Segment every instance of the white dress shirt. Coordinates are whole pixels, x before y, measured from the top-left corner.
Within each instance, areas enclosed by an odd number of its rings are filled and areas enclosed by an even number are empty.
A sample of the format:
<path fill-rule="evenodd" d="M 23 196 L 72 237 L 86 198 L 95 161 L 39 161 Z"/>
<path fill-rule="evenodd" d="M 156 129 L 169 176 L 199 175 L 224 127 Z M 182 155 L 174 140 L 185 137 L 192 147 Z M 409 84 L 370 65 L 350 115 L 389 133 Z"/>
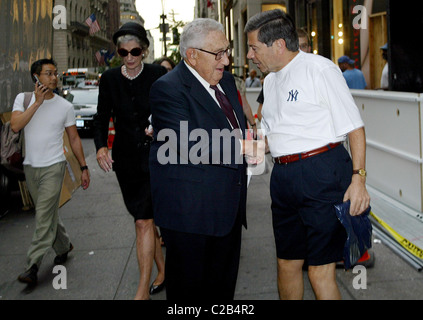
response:
<path fill-rule="evenodd" d="M 197 71 L 186 63 L 184 59 L 184 62 L 187 67 L 191 72 L 204 87 L 209 93 L 215 101 L 219 107 L 220 109 L 220 104 L 217 99 L 215 91 L 211 88 L 210 87 L 210 83 L 209 83 L 203 78 L 200 75 Z M 224 90 L 222 88 L 218 82 L 217 86 L 221 92 L 225 94 Z M 234 113 L 235 117 L 238 123 L 239 128 L 240 128 L 239 123 L 239 121 L 235 113 L 234 111 Z M 230 124 L 232 129 L 234 128 L 228 119 L 229 124 Z"/>

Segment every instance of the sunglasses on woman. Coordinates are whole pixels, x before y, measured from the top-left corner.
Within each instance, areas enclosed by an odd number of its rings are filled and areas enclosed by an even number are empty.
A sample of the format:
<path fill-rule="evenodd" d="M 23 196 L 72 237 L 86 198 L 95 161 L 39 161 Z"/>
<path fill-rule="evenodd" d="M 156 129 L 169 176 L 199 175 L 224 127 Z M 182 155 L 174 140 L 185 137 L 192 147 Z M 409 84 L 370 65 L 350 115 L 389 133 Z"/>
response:
<path fill-rule="evenodd" d="M 130 54 L 135 57 L 137 57 L 141 55 L 142 53 L 142 49 L 138 47 L 139 48 L 134 48 L 130 51 L 129 51 L 125 49 L 121 48 L 118 50 L 118 54 L 122 57 L 125 57 L 129 55 L 127 54 Z"/>

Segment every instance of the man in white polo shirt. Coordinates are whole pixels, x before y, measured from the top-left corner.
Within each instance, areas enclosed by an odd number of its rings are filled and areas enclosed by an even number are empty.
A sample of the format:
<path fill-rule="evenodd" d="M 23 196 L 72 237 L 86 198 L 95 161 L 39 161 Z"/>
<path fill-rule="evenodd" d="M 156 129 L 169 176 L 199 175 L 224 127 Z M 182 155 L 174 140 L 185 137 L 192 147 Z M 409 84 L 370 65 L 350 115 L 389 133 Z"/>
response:
<path fill-rule="evenodd" d="M 67 255 L 73 248 L 64 226 L 59 217 L 58 213 L 61 189 L 64 177 L 66 161 L 63 150 L 63 134 L 66 129 L 72 150 L 80 164 L 82 172 L 81 182 L 84 189 L 88 188 L 90 181 L 88 169 L 86 164 L 82 146 L 75 124 L 73 105 L 53 92 L 56 88 L 58 83 L 56 63 L 49 58 L 35 61 L 31 67 L 31 75 L 36 87 L 28 107 L 24 110 L 24 93 L 20 93 L 15 100 L 11 120 L 11 127 L 13 131 L 18 132 L 23 129 L 25 136 L 25 150 L 24 169 L 27 185 L 35 206 L 35 229 L 32 241 L 27 254 L 27 270 L 18 277 L 19 281 L 33 285 L 37 283 L 37 273 L 42 260 L 49 248 L 53 247 L 56 253 L 55 264 L 63 264 L 67 259 Z"/>
<path fill-rule="evenodd" d="M 252 60 L 263 73 L 270 72 L 264 83 L 264 93 L 265 99 L 262 111 L 262 123 L 275 164 L 270 182 L 273 224 L 278 261 L 278 286 L 280 299 L 301 299 L 303 295 L 303 284 L 302 267 L 307 261 L 309 278 L 317 299 L 341 299 L 335 276 L 336 262 L 341 261 L 346 232 L 336 217 L 334 205 L 350 199 L 350 215 L 359 215 L 369 206 L 370 198 L 365 186 L 365 138 L 364 125 L 341 72 L 333 62 L 323 57 L 299 51 L 298 36 L 292 19 L 279 9 L 258 14 L 250 19 L 244 29 L 248 36 L 249 51 L 247 57 Z M 349 137 L 352 159 L 341 143 Z"/>

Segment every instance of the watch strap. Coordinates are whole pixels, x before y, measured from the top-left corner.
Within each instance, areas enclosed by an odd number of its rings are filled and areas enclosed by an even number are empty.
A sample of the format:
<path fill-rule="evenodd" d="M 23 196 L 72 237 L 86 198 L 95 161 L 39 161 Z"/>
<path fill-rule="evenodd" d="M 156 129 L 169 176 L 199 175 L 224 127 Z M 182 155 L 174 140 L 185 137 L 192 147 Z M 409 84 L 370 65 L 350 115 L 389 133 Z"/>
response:
<path fill-rule="evenodd" d="M 367 171 L 365 169 L 361 168 L 360 169 L 354 170 L 353 169 L 353 174 L 358 174 L 363 177 L 366 177 L 367 175 Z"/>

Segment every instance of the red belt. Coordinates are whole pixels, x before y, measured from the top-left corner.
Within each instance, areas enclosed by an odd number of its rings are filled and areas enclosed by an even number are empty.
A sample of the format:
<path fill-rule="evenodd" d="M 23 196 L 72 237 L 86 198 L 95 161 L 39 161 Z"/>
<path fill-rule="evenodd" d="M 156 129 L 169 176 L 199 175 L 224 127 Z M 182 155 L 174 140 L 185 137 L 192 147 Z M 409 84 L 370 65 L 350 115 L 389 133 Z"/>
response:
<path fill-rule="evenodd" d="M 297 161 L 301 159 L 305 159 L 325 152 L 338 146 L 342 143 L 340 142 L 336 143 L 331 143 L 327 145 L 307 152 L 289 155 L 273 158 L 274 162 L 278 164 L 286 164 Z"/>

